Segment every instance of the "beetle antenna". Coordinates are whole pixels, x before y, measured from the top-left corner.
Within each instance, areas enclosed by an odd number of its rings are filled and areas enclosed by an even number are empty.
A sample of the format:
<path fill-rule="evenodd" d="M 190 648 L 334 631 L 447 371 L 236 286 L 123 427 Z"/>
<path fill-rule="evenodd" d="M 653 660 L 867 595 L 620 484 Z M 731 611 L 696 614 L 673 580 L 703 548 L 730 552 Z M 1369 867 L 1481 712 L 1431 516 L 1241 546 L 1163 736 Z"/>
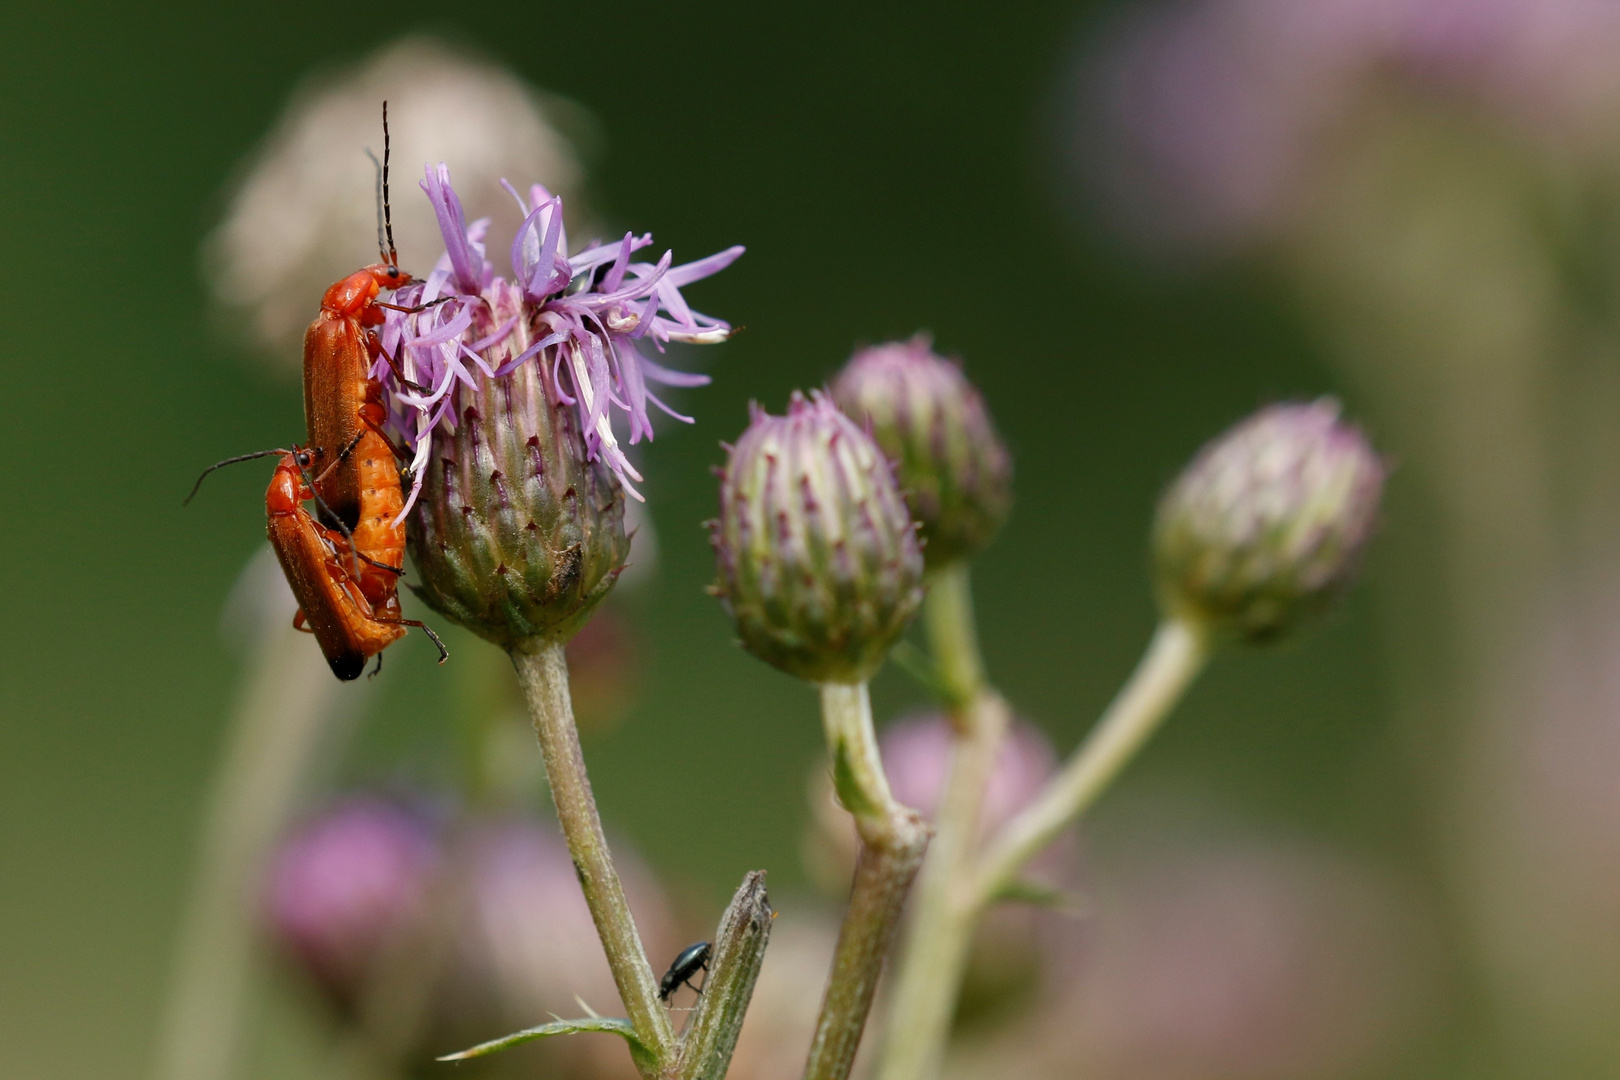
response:
<path fill-rule="evenodd" d="M 391 226 L 391 208 L 389 196 L 389 168 L 391 152 L 391 140 L 388 126 L 387 101 L 383 101 L 384 154 L 381 175 L 382 208 L 387 244 L 388 263 L 397 268 L 398 262 Z"/>
<path fill-rule="evenodd" d="M 377 225 L 377 239 L 380 259 L 387 262 L 387 248 L 385 236 L 384 192 L 383 165 L 368 146 L 364 151 L 373 163 L 375 171 L 375 190 Z"/>
<path fill-rule="evenodd" d="M 231 457 L 210 465 L 198 478 L 187 497 L 182 501 L 182 506 L 188 505 L 198 492 L 203 481 L 214 471 L 226 466 L 275 455 L 284 455 L 293 452 L 282 448 L 275 448 Z"/>

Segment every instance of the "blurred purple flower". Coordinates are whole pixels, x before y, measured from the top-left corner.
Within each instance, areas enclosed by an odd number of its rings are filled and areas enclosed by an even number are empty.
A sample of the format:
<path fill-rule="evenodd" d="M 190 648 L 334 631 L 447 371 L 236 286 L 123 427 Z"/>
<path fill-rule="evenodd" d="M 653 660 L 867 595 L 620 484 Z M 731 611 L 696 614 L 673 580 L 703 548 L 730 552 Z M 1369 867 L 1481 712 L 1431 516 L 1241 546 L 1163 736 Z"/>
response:
<path fill-rule="evenodd" d="M 651 235 L 626 234 L 617 244 L 592 244 L 569 257 L 561 197 L 535 184 L 527 202 L 507 184 L 524 217 L 511 246 L 512 282 L 496 276 L 485 250 L 488 218 L 468 224 L 445 165 L 427 169 L 423 187 L 436 213 L 447 251 L 423 282 L 399 291 L 399 306 L 434 305 L 417 312 L 388 311 L 382 338 L 385 354 L 399 358 L 402 371 L 416 386 L 402 384 L 381 357 L 372 372 L 391 387 L 396 427 L 414 451 L 417 480 L 406 503 L 407 512 L 417 496 L 435 428 L 454 429 L 456 386 L 473 386 L 470 364 L 494 379 L 529 361 L 551 364 L 566 403 L 579 409 L 589 455 L 605 459 L 637 499 L 641 497 L 629 481 L 642 479 L 623 452 L 611 422 L 610 406 L 616 406 L 629 417 L 628 443 L 654 437 L 647 404 L 689 423 L 648 388 L 649 383 L 678 387 L 704 386 L 709 377 L 665 368 L 641 351 L 648 343 L 661 354 L 669 341 L 703 344 L 722 342 L 732 333 L 729 323 L 692 311 L 680 288 L 724 269 L 745 251 L 738 245 L 696 262 L 674 267 L 668 250 L 656 264 L 631 260 L 634 254 L 652 243 Z M 480 339 L 472 339 L 473 311 L 492 291 L 515 287 L 522 295 L 522 311 Z M 492 365 L 482 354 L 511 334 L 519 318 L 528 319 L 537 333 L 533 345 L 500 366 Z"/>
<path fill-rule="evenodd" d="M 1125 214 L 1125 226 L 1139 241 L 1216 249 L 1250 240 L 1284 224 L 1297 209 L 1332 125 L 1351 111 L 1361 90 L 1373 80 L 1399 77 L 1416 86 L 1476 100 L 1537 132 L 1557 136 L 1582 123 L 1603 122 L 1620 108 L 1620 7 L 1609 0 L 1183 0 L 1134 11 L 1085 57 L 1078 110 L 1085 119 L 1074 147 L 1077 168 L 1096 182 L 1112 211 Z"/>
<path fill-rule="evenodd" d="M 617 1000 L 615 987 L 566 846 L 552 820 L 514 815 L 486 818 L 430 814 L 424 801 L 411 804 L 368 795 L 344 799 L 285 842 L 270 875 L 265 911 L 273 935 L 362 1036 L 397 1041 L 389 1050 L 411 1059 L 451 1051 L 539 1021 L 551 1013 L 577 1013 L 576 995 L 610 1013 Z M 630 850 L 616 844 L 621 876 L 642 936 L 654 956 L 671 955 L 689 938 L 678 930 L 659 883 Z M 623 1075 L 623 1048 L 611 1040 L 559 1040 L 525 1052 L 521 1059 L 554 1073 L 585 1078 Z M 387 1018 L 388 1031 L 373 1030 L 378 994 L 385 1004 L 405 1011 Z"/>
<path fill-rule="evenodd" d="M 420 917 L 427 888 L 439 862 L 437 827 L 424 813 L 381 797 L 362 796 L 349 799 L 311 823 L 285 843 L 271 869 L 266 912 L 274 937 L 302 963 L 318 984 L 344 1012 L 354 1009 L 379 956 L 394 937 Z"/>
<path fill-rule="evenodd" d="M 896 799 L 916 809 L 926 818 L 932 821 L 944 793 L 953 739 L 949 721 L 939 713 L 916 713 L 887 724 L 880 736 L 880 753 Z M 1039 729 L 1025 720 L 1015 720 L 1009 729 L 987 784 L 985 797 L 980 809 L 979 830 L 982 837 L 994 833 L 1031 801 L 1057 769 L 1057 760 L 1051 745 Z"/>

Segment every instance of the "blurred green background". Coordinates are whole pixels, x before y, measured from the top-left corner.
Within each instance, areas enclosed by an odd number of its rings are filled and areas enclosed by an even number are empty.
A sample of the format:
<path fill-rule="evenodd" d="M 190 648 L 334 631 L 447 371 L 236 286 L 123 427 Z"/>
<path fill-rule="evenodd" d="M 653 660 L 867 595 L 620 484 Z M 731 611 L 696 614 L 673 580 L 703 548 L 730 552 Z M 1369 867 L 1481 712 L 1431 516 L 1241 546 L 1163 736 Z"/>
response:
<path fill-rule="evenodd" d="M 0 268 L 10 317 L 0 338 L 11 461 L 0 571 L 0 1075 L 21 1078 L 145 1076 L 203 801 L 239 671 L 217 628 L 224 595 L 263 537 L 258 478 L 230 477 L 186 511 L 178 503 L 201 466 L 227 454 L 284 442 L 302 429 L 298 386 L 268 373 L 217 327 L 199 269 L 198 245 L 222 212 L 225 185 L 302 76 L 419 29 L 471 46 L 594 113 L 604 139 L 588 166 L 591 207 L 604 218 L 646 229 L 687 259 L 740 241 L 749 251 L 735 267 L 687 292 L 697 306 L 748 328 L 703 359 L 716 384 L 686 398 L 698 425 L 667 428 L 642 458 L 663 570 L 631 603 L 647 644 L 646 689 L 625 722 L 586 741 L 603 815 L 673 881 L 717 906 L 745 869 L 764 866 L 785 895 L 798 885 L 803 784 L 820 742 L 813 693 L 738 651 L 706 585 L 717 443 L 740 432 L 750 398 L 780 410 L 790 390 L 824 381 L 856 345 L 929 330 L 981 385 L 1017 457 L 1017 505 L 1008 530 L 975 570 L 986 650 L 999 686 L 1067 752 L 1129 671 L 1155 620 L 1143 542 L 1156 494 L 1200 443 L 1266 400 L 1344 391 L 1286 303 L 1254 272 L 1171 279 L 1136 269 L 1066 214 L 1057 141 L 1064 68 L 1100 6 L 1066 1 L 994 5 L 556 5 L 471 8 L 454 21 L 417 19 L 409 9 L 302 4 L 12 7 L 0 45 Z M 1123 784 L 1196 788 L 1255 821 L 1326 838 L 1388 865 L 1423 866 L 1402 757 L 1392 733 L 1375 619 L 1387 545 L 1346 607 L 1295 645 L 1223 657 Z M 456 633 L 451 666 L 437 668 L 419 634 L 395 651 L 374 690 L 352 772 L 375 776 L 444 751 L 456 664 L 483 645 Z M 874 691 L 883 716 L 921 699 L 891 670 Z M 1385 537 L 1413 528 L 1397 472 Z"/>

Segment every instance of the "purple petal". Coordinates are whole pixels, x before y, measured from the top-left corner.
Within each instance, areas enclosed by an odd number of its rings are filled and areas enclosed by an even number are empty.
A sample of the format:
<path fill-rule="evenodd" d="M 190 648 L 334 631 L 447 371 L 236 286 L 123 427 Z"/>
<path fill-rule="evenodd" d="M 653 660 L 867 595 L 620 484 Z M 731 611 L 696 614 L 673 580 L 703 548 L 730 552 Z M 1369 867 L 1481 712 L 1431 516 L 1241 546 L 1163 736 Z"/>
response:
<path fill-rule="evenodd" d="M 668 280 L 678 288 L 714 274 L 724 269 L 744 253 L 746 249 L 741 245 L 735 245 L 711 256 L 677 267 L 669 273 Z"/>
<path fill-rule="evenodd" d="M 441 163 L 436 170 L 429 168 L 425 169 L 425 180 L 422 185 L 433 205 L 449 259 L 459 291 L 465 294 L 477 294 L 482 284 L 482 258 L 474 252 L 468 237 L 463 207 L 450 182 L 447 165 Z"/>
<path fill-rule="evenodd" d="M 682 372 L 665 367 L 641 355 L 640 362 L 646 378 L 664 385 L 689 388 L 707 385 L 713 381 L 707 374 Z"/>

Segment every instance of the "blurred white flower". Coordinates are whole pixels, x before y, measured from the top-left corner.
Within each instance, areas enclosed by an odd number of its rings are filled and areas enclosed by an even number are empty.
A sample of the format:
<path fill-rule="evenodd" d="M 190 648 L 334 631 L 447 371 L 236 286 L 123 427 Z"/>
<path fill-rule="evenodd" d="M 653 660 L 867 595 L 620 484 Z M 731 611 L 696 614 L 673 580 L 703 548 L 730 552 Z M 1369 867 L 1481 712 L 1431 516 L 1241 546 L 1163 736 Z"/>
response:
<path fill-rule="evenodd" d="M 301 337 L 327 285 L 377 258 L 375 169 L 365 150 L 383 154 L 381 108 L 387 99 L 392 146 L 392 211 L 401 264 L 424 274 L 440 255 L 440 234 L 432 207 L 416 186 L 426 162 L 454 161 L 469 220 L 487 216 L 510 224 L 512 205 L 498 182 L 504 177 L 521 186 L 540 181 L 572 205 L 582 176 L 573 145 L 559 130 L 588 131 L 583 111 L 567 101 L 538 92 L 509 71 L 430 38 L 410 37 L 385 47 L 353 66 L 312 77 L 293 94 L 277 123 L 252 154 L 230 200 L 228 212 L 205 246 L 207 274 L 216 298 L 237 317 L 250 341 L 293 369 L 301 355 Z M 492 236 L 492 250 L 504 250 L 506 240 Z"/>

